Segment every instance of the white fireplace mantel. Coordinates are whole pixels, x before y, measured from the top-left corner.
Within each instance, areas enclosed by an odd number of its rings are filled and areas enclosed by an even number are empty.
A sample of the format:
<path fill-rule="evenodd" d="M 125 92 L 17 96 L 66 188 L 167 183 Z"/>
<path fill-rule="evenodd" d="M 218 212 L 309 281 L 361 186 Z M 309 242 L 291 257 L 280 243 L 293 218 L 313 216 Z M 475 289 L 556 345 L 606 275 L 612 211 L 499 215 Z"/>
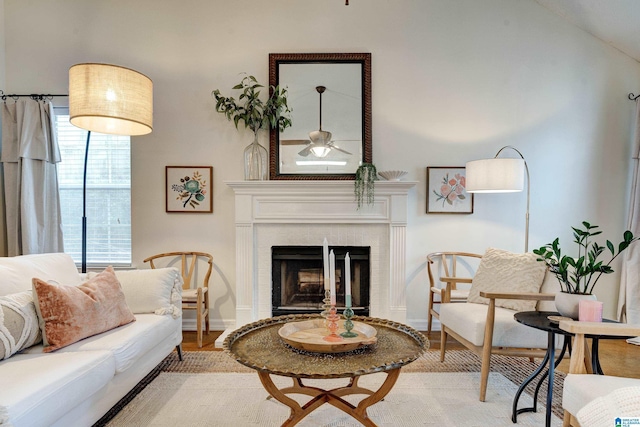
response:
<path fill-rule="evenodd" d="M 412 181 L 377 181 L 375 185 L 375 199 L 372 205 L 364 205 L 358 211 L 354 196 L 354 181 L 300 181 L 230 181 L 224 182 L 235 191 L 236 261 L 236 327 L 271 316 L 271 284 L 270 267 L 270 249 L 272 245 L 289 244 L 307 244 L 311 246 L 321 246 L 323 236 L 329 237 L 329 245 L 361 243 L 366 246 L 372 246 L 373 262 L 380 264 L 372 267 L 370 315 L 402 322 L 406 320 L 405 275 L 407 204 L 409 190 L 417 184 Z"/>

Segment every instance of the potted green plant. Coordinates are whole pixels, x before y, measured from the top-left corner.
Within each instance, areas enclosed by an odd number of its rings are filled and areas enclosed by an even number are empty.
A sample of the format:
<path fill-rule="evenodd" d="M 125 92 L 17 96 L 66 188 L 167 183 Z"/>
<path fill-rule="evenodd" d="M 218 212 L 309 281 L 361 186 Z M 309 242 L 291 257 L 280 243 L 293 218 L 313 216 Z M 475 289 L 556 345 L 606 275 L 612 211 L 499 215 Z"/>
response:
<path fill-rule="evenodd" d="M 357 204 L 357 209 L 359 210 L 365 201 L 369 205 L 373 204 L 375 193 L 375 182 L 377 179 L 377 173 L 376 166 L 370 163 L 363 163 L 356 171 L 354 185 L 354 191 Z"/>
<path fill-rule="evenodd" d="M 253 142 L 244 150 L 245 180 L 267 180 L 267 163 L 268 155 L 267 150 L 258 143 L 258 132 L 262 130 L 277 129 L 281 131 L 292 125 L 291 111 L 287 103 L 287 89 L 276 86 L 269 86 L 270 95 L 266 101 L 260 99 L 262 85 L 258 83 L 254 76 L 244 74 L 244 76 L 239 84 L 235 85 L 232 89 L 242 91 L 237 101 L 232 97 L 223 97 L 218 89 L 213 91 L 212 95 L 216 100 L 216 111 L 225 115 L 230 122 L 232 119 L 237 129 L 240 122 L 244 123 L 245 128 L 249 128 L 254 134 Z"/>
<path fill-rule="evenodd" d="M 582 221 L 582 227 L 572 227 L 574 239 L 574 243 L 578 244 L 578 252 L 577 257 L 563 255 L 558 237 L 551 243 L 547 244 L 538 249 L 534 249 L 533 253 L 539 256 L 538 260 L 546 263 L 550 272 L 554 274 L 560 283 L 561 292 L 556 295 L 556 307 L 563 316 L 577 318 L 577 306 L 580 299 L 596 299 L 593 292 L 595 285 L 603 274 L 610 274 L 614 272 L 611 264 L 616 257 L 630 246 L 634 242 L 640 239 L 636 237 L 628 230 L 623 233 L 622 241 L 616 247 L 608 239 L 603 247 L 592 238 L 602 233 L 597 225 L 592 225 L 586 221 Z M 607 250 L 610 254 L 609 260 L 605 261 L 599 259 Z"/>

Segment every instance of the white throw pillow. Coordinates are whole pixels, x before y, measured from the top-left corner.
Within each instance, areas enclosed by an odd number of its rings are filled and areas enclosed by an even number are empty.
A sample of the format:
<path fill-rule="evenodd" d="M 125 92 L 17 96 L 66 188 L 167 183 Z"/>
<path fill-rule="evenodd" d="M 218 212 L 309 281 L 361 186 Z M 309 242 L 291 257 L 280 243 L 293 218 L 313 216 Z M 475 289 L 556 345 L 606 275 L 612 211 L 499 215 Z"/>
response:
<path fill-rule="evenodd" d="M 31 291 L 26 291 L 18 293 L 0 297 L 0 360 L 5 359 L 25 348 L 34 345 L 42 340 L 36 310 Z"/>
<path fill-rule="evenodd" d="M 116 276 L 122 287 L 125 297 L 126 303 L 134 314 L 156 313 L 160 315 L 171 314 L 175 319 L 181 316 L 181 308 L 182 278 L 178 270 L 173 267 L 165 268 L 133 270 L 116 270 Z M 92 272 L 87 274 L 88 279 L 93 277 L 96 273 Z"/>
<path fill-rule="evenodd" d="M 480 291 L 491 292 L 539 292 L 545 275 L 546 265 L 542 262 L 537 261 L 538 256 L 532 253 L 513 253 L 499 249 L 489 247 L 482 258 L 477 271 L 472 280 L 472 285 L 467 301 L 475 303 L 488 304 L 489 300 L 480 296 Z M 537 301 L 502 299 L 497 299 L 495 305 L 517 311 L 530 311 L 535 310 Z"/>

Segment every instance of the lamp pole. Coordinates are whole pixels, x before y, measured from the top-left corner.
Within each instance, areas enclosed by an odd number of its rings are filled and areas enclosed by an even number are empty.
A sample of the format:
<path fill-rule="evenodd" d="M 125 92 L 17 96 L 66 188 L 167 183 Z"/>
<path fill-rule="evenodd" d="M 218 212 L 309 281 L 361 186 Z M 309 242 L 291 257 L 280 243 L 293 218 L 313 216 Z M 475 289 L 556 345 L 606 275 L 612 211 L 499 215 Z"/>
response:
<path fill-rule="evenodd" d="M 525 235 L 525 253 L 528 252 L 529 226 L 529 218 L 530 196 L 530 178 L 528 166 L 526 161 L 524 157 L 520 151 L 512 146 L 508 145 L 501 148 L 496 154 L 494 158 L 498 158 L 499 154 L 506 149 L 510 149 L 516 152 L 520 157 L 523 160 L 525 169 L 527 185 L 527 192 L 526 211 L 525 218 L 526 216 Z"/>
<path fill-rule="evenodd" d="M 87 177 L 88 159 L 91 131 L 89 130 L 87 134 L 86 146 L 84 159 L 83 182 L 83 188 L 82 207 L 83 211 L 82 222 L 82 248 L 81 271 L 82 273 L 86 273 L 87 261 L 87 227 L 86 204 Z"/>

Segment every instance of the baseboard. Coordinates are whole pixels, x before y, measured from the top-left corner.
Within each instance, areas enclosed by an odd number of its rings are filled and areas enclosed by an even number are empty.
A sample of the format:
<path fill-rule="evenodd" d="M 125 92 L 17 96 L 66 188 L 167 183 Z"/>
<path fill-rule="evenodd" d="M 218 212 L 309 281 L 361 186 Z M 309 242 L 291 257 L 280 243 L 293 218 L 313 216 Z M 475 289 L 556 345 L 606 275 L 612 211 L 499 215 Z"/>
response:
<path fill-rule="evenodd" d="M 215 330 L 217 331 L 235 327 L 235 319 L 210 319 L 210 330 Z M 197 323 L 195 317 L 194 319 L 184 318 L 183 316 L 182 327 L 182 331 L 197 331 Z"/>
<path fill-rule="evenodd" d="M 413 328 L 419 331 L 428 331 L 428 321 L 425 319 L 407 319 L 407 324 Z M 432 321 L 432 331 L 441 331 L 441 326 L 439 320 L 434 318 Z"/>

